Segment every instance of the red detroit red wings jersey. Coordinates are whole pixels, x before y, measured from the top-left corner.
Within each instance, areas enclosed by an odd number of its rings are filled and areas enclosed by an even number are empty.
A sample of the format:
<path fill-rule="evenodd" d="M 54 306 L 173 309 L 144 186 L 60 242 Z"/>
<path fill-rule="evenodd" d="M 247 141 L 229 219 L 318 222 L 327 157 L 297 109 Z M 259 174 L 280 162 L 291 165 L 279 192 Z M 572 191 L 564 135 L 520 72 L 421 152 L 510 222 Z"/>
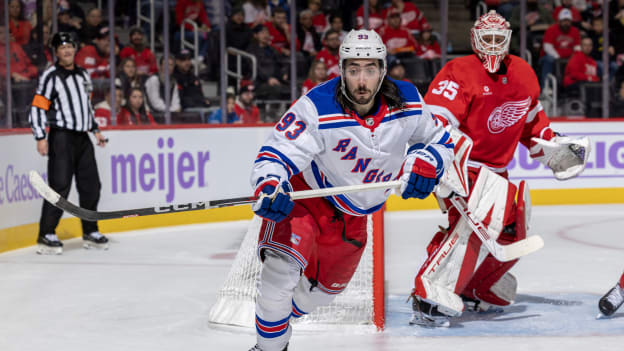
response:
<path fill-rule="evenodd" d="M 474 166 L 484 164 L 496 171 L 503 171 L 512 158 L 519 141 L 528 146 L 532 136 L 550 139 L 549 121 L 538 100 L 540 90 L 536 76 L 531 67 L 517 56 L 508 55 L 503 62 L 507 69 L 505 74 L 490 74 L 484 69 L 480 60 L 475 54 L 453 60 L 445 65 L 432 82 L 424 99 L 433 114 L 447 121 L 472 138 L 474 144 L 470 158 Z"/>

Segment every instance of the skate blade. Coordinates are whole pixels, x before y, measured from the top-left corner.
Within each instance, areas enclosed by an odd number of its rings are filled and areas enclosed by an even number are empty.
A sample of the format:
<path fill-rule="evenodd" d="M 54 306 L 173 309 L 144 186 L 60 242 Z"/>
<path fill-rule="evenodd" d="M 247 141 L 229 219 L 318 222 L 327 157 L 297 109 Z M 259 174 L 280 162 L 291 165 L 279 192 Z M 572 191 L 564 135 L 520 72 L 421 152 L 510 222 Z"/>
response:
<path fill-rule="evenodd" d="M 606 315 L 602 313 L 599 313 L 596 317 L 597 320 L 609 319 L 613 316 Z"/>
<path fill-rule="evenodd" d="M 83 243 L 83 247 L 86 249 L 106 250 L 108 250 L 109 246 L 109 244 L 107 243 L 99 244 L 87 241 L 84 241 Z"/>
<path fill-rule="evenodd" d="M 62 254 L 64 248 L 60 247 L 50 247 L 45 245 L 39 244 L 37 248 L 36 253 L 40 255 L 58 255 Z"/>
<path fill-rule="evenodd" d="M 450 321 L 448 320 L 439 321 L 433 320 L 423 320 L 422 318 L 415 316 L 414 315 L 410 321 L 409 320 L 409 325 L 416 325 L 421 327 L 430 329 L 439 328 L 446 328 L 450 327 Z"/>

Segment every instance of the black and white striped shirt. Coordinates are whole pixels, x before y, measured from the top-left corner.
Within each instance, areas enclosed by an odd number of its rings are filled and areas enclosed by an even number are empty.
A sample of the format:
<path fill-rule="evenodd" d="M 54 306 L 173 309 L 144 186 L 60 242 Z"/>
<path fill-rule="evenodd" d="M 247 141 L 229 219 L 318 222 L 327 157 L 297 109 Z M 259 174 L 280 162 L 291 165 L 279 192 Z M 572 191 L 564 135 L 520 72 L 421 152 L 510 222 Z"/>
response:
<path fill-rule="evenodd" d="M 72 70 L 67 70 L 57 63 L 43 72 L 39 79 L 38 87 L 33 101 L 29 119 L 35 137 L 38 141 L 46 137 L 45 128 L 47 124 L 54 127 L 76 131 L 93 131 L 99 129 L 95 119 L 90 97 L 93 87 L 90 77 L 86 70 L 77 66 Z"/>

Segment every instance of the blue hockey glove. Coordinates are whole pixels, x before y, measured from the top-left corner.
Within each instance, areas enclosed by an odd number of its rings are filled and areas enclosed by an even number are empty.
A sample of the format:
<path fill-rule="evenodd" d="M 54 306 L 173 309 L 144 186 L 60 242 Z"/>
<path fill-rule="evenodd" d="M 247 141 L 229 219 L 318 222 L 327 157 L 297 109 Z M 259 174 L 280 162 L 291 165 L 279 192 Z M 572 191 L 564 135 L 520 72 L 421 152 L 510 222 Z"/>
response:
<path fill-rule="evenodd" d="M 260 178 L 256 187 L 255 196 L 259 196 L 259 197 L 256 203 L 252 205 L 252 210 L 258 215 L 262 217 L 275 222 L 279 222 L 285 219 L 293 209 L 294 203 L 291 199 L 288 193 L 292 191 L 292 185 L 287 181 L 283 181 L 276 177 L 268 177 L 266 178 Z"/>
<path fill-rule="evenodd" d="M 400 178 L 402 182 L 400 189 L 401 195 L 403 199 L 412 198 L 412 197 L 422 199 L 426 198 L 434 189 L 434 187 L 438 184 L 443 172 L 441 161 L 436 158 L 433 154 L 438 154 L 433 150 L 421 149 L 407 156 L 402 169 L 403 173 Z M 440 161 L 439 167 L 436 166 Z"/>

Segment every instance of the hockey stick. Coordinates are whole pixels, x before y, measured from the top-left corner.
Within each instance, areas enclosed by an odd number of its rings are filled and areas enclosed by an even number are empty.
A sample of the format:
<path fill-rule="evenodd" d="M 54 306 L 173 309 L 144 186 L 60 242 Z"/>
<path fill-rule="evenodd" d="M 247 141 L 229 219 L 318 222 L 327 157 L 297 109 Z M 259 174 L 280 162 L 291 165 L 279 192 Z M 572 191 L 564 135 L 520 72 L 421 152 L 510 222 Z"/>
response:
<path fill-rule="evenodd" d="M 62 197 L 47 185 L 40 175 L 35 171 L 30 171 L 29 177 L 31 184 L 43 198 L 56 207 L 84 220 L 91 221 L 97 221 L 101 220 L 133 217 L 200 210 L 255 203 L 259 198 L 253 196 L 207 201 L 194 202 L 181 204 L 172 204 L 161 206 L 105 212 L 95 211 L 86 209 L 79 207 Z M 316 189 L 294 192 L 290 193 L 291 199 L 295 200 L 328 196 L 369 190 L 399 188 L 401 181 L 390 181 L 380 183 L 366 184 L 320 189 Z"/>
<path fill-rule="evenodd" d="M 479 238 L 496 259 L 502 262 L 510 261 L 531 253 L 538 250 L 544 246 L 544 240 L 538 235 L 533 235 L 519 241 L 506 245 L 502 245 L 490 236 L 487 229 L 483 223 L 477 219 L 469 209 L 464 199 L 456 194 L 452 194 L 450 200 L 460 214 L 466 221 Z"/>

